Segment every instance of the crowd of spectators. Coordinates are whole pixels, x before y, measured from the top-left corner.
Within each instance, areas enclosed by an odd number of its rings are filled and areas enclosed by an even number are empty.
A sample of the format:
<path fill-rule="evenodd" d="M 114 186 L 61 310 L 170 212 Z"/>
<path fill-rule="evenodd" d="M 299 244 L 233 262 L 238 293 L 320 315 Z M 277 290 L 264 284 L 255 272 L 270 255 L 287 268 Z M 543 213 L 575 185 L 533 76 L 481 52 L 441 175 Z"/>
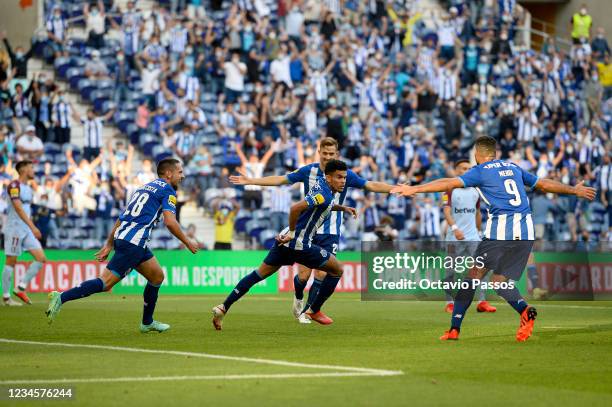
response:
<path fill-rule="evenodd" d="M 252 176 L 283 174 L 316 159 L 317 140 L 326 135 L 339 141 L 342 155 L 363 178 L 391 183 L 422 182 L 453 174 L 452 162 L 470 156 L 474 138 L 486 134 L 498 138 L 501 158 L 511 160 L 530 172 L 572 184 L 582 180 L 599 188 L 600 193 L 593 203 L 577 202 L 573 197 L 531 196 L 538 237 L 550 240 L 606 240 L 612 238 L 612 176 L 610 131 L 612 107 L 612 67 L 605 31 L 593 27 L 585 5 L 574 19 L 573 43 L 569 49 L 549 38 L 537 51 L 522 39 L 523 10 L 512 0 L 445 1 L 442 14 L 421 10 L 419 1 L 277 0 L 206 1 L 202 0 L 157 1 L 151 10 L 141 10 L 138 1 L 127 1 L 125 10 L 108 0 L 88 3 L 48 0 L 47 37 L 41 54 L 56 67 L 79 52 L 89 56 L 81 71 L 82 80 L 113 84 L 110 100 L 79 117 L 50 78 L 27 79 L 27 62 L 33 51 L 20 48 L 12 50 L 4 35 L 6 55 L 0 55 L 0 127 L 0 145 L 4 160 L 4 179 L 10 178 L 10 163 L 23 156 L 41 161 L 40 175 L 47 202 L 58 195 L 53 211 L 93 219 L 113 219 L 136 186 L 152 177 L 153 162 L 166 153 L 182 158 L 187 170 L 186 197 L 214 217 L 217 226 L 247 218 L 267 218 L 263 229 L 279 230 L 288 207 L 276 203 L 298 198 L 300 189 L 250 187 L 240 191 L 227 182 L 228 175 L 240 169 Z M 385 195 L 371 196 L 355 189 L 348 194 L 348 203 L 359 208 L 362 217 L 345 223 L 344 240 L 438 238 L 443 236 L 438 195 L 407 200 Z M 83 122 L 86 143 L 77 160 L 72 154 L 70 120 L 62 121 L 65 115 Z M 106 121 L 115 123 L 129 142 L 108 142 L 89 135 Z M 88 39 L 76 48 L 68 34 L 69 26 L 82 24 Z M 131 174 L 134 147 L 150 157 L 139 174 Z M 59 161 L 45 162 L 49 145 L 60 148 Z M 95 221 L 96 240 L 110 222 Z M 49 222 L 49 235 L 56 239 L 62 229 Z M 224 230 L 218 243 L 226 243 L 228 231 Z"/>

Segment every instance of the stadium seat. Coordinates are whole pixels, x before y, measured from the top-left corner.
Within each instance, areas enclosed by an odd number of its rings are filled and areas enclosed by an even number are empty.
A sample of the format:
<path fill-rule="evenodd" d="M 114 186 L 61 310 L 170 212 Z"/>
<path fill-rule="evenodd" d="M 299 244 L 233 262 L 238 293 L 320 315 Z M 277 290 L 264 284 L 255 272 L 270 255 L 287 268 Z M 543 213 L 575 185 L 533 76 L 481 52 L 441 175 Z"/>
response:
<path fill-rule="evenodd" d="M 121 108 L 117 115 L 116 124 L 120 131 L 124 133 L 127 133 L 127 129 L 129 125 L 134 123 L 135 119 L 135 114 L 132 112 L 128 112 Z"/>
<path fill-rule="evenodd" d="M 54 155 L 60 154 L 62 153 L 62 149 L 60 145 L 56 143 L 48 142 L 46 142 L 44 146 L 44 150 L 45 154 Z M 42 159 L 41 157 L 41 161 L 45 161 Z"/>
<path fill-rule="evenodd" d="M 68 81 L 72 89 L 77 89 L 78 84 L 79 80 L 84 79 L 85 77 L 84 72 L 84 68 L 80 67 L 72 67 L 67 70 L 66 74 L 66 78 Z"/>
<path fill-rule="evenodd" d="M 54 67 L 58 76 L 63 79 L 65 79 L 67 70 L 72 66 L 70 57 L 60 57 L 55 59 L 54 63 Z"/>
<path fill-rule="evenodd" d="M 205 192 L 205 196 L 204 198 L 205 202 L 210 203 L 215 199 L 220 197 L 223 195 L 223 191 L 219 189 L 214 188 L 210 188 Z"/>
<path fill-rule="evenodd" d="M 95 81 L 86 78 L 82 78 L 84 79 L 79 80 L 77 87 L 79 91 L 80 95 L 83 100 L 89 100 L 91 93 L 95 91 L 97 88 Z"/>
<path fill-rule="evenodd" d="M 276 241 L 275 239 L 277 234 L 277 232 L 273 230 L 269 229 L 265 229 L 260 233 L 259 238 L 259 242 L 264 249 L 269 250 L 270 250 Z"/>
<path fill-rule="evenodd" d="M 100 248 L 100 242 L 94 239 L 87 239 L 82 242 L 82 248 L 85 250 L 89 250 L 96 249 Z"/>
<path fill-rule="evenodd" d="M 172 156 L 172 153 L 162 145 L 158 145 L 152 148 L 152 156 L 155 160 L 157 162 L 161 161 L 164 157 L 165 158 Z"/>
<path fill-rule="evenodd" d="M 177 250 L 181 248 L 181 242 L 180 242 L 176 239 L 172 239 L 165 242 L 165 249 L 170 250 Z"/>

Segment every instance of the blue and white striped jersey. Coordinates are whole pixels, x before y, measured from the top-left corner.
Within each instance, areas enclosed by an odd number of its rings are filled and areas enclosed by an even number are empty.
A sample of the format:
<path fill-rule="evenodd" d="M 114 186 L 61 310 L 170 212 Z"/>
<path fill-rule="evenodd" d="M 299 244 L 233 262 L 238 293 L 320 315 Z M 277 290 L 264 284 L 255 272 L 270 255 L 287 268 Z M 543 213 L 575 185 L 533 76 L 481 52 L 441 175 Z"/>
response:
<path fill-rule="evenodd" d="M 493 160 L 474 167 L 459 178 L 463 181 L 464 187 L 475 187 L 482 199 L 488 205 L 488 215 L 484 235 L 487 240 L 534 240 L 534 229 L 531 211 L 525 188 L 525 184 L 533 189 L 539 178 L 525 171 L 513 163 L 500 160 Z"/>
<path fill-rule="evenodd" d="M 303 182 L 305 194 L 308 195 L 313 185 L 316 185 L 318 179 L 324 177 L 324 173 L 319 163 L 313 163 L 302 167 L 286 176 L 291 185 L 298 182 Z M 348 188 L 353 188 L 364 189 L 367 181 L 359 176 L 351 170 L 348 170 L 345 187 L 342 192 L 334 194 L 334 204 L 343 205 L 345 198 L 347 194 Z M 327 218 L 318 230 L 316 234 L 325 234 L 340 235 L 342 220 L 342 212 L 332 212 L 331 216 Z"/>
<path fill-rule="evenodd" d="M 301 213 L 296 224 L 295 238 L 283 245 L 295 250 L 302 250 L 310 248 L 313 238 L 317 231 L 324 222 L 329 219 L 329 215 L 335 203 L 335 196 L 324 177 L 320 177 L 310 184 L 310 189 L 305 198 L 308 208 Z"/>
<path fill-rule="evenodd" d="M 141 247 L 145 247 L 150 237 L 151 231 L 159 219 L 163 211 L 169 211 L 176 214 L 176 192 L 172 186 L 162 179 L 157 179 L 136 190 L 131 197 L 126 209 L 119 217 L 121 223 L 114 235 L 114 240 L 123 240 Z"/>

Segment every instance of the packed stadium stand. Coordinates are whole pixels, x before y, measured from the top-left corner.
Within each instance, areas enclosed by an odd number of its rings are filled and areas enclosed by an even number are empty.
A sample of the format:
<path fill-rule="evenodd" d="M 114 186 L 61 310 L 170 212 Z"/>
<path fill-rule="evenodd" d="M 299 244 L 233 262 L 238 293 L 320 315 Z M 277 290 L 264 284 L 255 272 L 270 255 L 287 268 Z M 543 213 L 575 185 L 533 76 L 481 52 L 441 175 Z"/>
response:
<path fill-rule="evenodd" d="M 595 202 L 578 203 L 574 197 L 531 196 L 537 238 L 549 240 L 610 240 L 612 168 L 610 161 L 612 67 L 606 33 L 598 29 L 577 33 L 570 46 L 549 37 L 541 46 L 531 47 L 524 10 L 513 1 L 441 1 L 261 0 L 219 1 L 191 0 L 145 1 L 106 1 L 47 0 L 43 25 L 33 34 L 31 50 L 10 46 L 10 33 L 2 33 L 0 143 L 3 156 L 2 181 L 5 186 L 13 176 L 11 165 L 24 157 L 37 161 L 36 223 L 43 232 L 46 248 L 97 248 L 136 187 L 154 177 L 154 163 L 171 154 L 182 159 L 188 174 L 179 197 L 180 220 L 207 248 L 229 239 L 236 247 L 269 247 L 286 221 L 290 202 L 299 198 L 302 191 L 288 186 L 269 188 L 233 187 L 227 177 L 241 168 L 252 176 L 283 174 L 316 160 L 317 140 L 325 136 L 337 139 L 344 159 L 364 178 L 392 183 L 420 182 L 453 175 L 453 161 L 470 157 L 473 141 L 482 134 L 497 137 L 503 157 L 534 173 L 573 184 L 581 179 L 601 190 Z M 347 201 L 362 214 L 357 221 L 346 220 L 341 248 L 358 248 L 361 240 L 439 238 L 445 230 L 437 196 L 409 199 L 351 191 Z M 161 227 L 151 242 L 151 248 L 179 249 L 179 244 Z"/>

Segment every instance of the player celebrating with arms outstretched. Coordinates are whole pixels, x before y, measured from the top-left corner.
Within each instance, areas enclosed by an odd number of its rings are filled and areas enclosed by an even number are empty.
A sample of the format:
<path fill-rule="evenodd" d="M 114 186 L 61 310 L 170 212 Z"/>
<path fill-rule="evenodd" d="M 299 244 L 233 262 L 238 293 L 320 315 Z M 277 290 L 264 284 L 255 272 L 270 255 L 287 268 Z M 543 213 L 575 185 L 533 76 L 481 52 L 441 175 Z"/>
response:
<path fill-rule="evenodd" d="M 104 246 L 96 255 L 96 259 L 102 263 L 114 248 L 115 253 L 100 277 L 86 281 L 76 287 L 62 293 L 55 291 L 49 294 L 50 302 L 46 313 L 50 324 L 55 319 L 64 303 L 85 297 L 95 293 L 109 290 L 132 270 L 136 270 L 148 280 L 143 294 L 144 300 L 143 316 L 140 331 L 144 333 L 153 331 L 162 332 L 170 329 L 169 325 L 153 320 L 153 314 L 156 304 L 159 289 L 165 277 L 159 263 L 147 245 L 152 230 L 162 215 L 167 229 L 175 236 L 194 254 L 198 251 L 198 243 L 187 238 L 176 219 L 176 190 L 184 178 L 183 168 L 179 160 L 172 158 L 167 158 L 160 161 L 157 167 L 158 178 L 135 191 L 131 197 L 126 209 L 116 222 Z"/>
<path fill-rule="evenodd" d="M 30 264 L 22 280 L 18 283 L 17 288 L 12 292 L 26 304 L 32 304 L 26 293 L 26 288 L 29 283 L 38 273 L 46 260 L 40 241 L 41 233 L 31 220 L 31 205 L 34 193 L 28 183 L 34 179 L 34 167 L 31 161 L 24 160 L 17 163 L 15 168 L 19 178 L 8 185 L 8 195 L 11 202 L 8 206 L 7 221 L 5 227 L 5 250 L 6 260 L 4 268 L 2 281 L 3 285 L 3 303 L 8 306 L 21 305 L 10 298 L 10 281 L 17 259 L 25 249 L 34 257 L 34 261 Z"/>
<path fill-rule="evenodd" d="M 320 141 L 318 149 L 319 161 L 301 167 L 295 171 L 285 175 L 251 178 L 244 175 L 230 177 L 230 181 L 237 185 L 247 185 L 276 186 L 288 184 L 303 183 L 305 195 L 308 195 L 312 187 L 318 179 L 324 175 L 324 169 L 329 161 L 339 158 L 339 146 L 337 141 L 330 137 L 325 137 Z M 315 269 L 314 278 L 306 304 L 304 304 L 303 294 L 313 269 L 300 265 L 298 273 L 294 278 L 295 294 L 293 304 L 293 313 L 300 323 L 310 323 L 310 319 L 306 318 L 302 312 L 314 302 L 325 276 L 325 272 Z M 333 212 L 320 226 L 313 237 L 313 243 L 333 254 L 337 254 L 342 221 L 342 213 Z M 367 181 L 349 169 L 347 175 L 345 188 L 334 196 L 335 205 L 343 205 L 349 188 L 356 188 L 378 193 L 389 193 L 393 186 L 382 182 Z M 325 316 L 326 321 L 332 321 L 330 317 Z"/>
<path fill-rule="evenodd" d="M 477 190 L 473 187 L 466 188 L 456 188 L 445 192 L 442 197 L 444 215 L 449 227 L 445 239 L 448 242 L 460 242 L 481 241 L 479 233 L 481 226 L 480 197 Z M 486 290 L 481 289 L 479 293 L 479 301 L 477 307 L 477 312 L 496 312 L 496 308 L 489 304 L 486 300 Z M 449 243 L 448 248 L 456 252 L 456 255 L 472 254 L 468 252 L 473 246 L 468 243 Z M 467 172 L 471 167 L 468 159 L 462 159 L 455 162 L 455 175 L 460 176 Z M 452 313 L 454 306 L 453 298 L 450 290 L 446 290 L 446 303 L 445 311 Z M 455 271 L 451 268 L 446 270 L 445 281 L 453 281 L 455 276 Z"/>
<path fill-rule="evenodd" d="M 454 308 L 451 320 L 451 328 L 439 339 L 446 340 L 457 340 L 463 319 L 474 297 L 475 287 L 471 280 L 480 280 L 489 270 L 493 270 L 491 281 L 501 287 L 495 291 L 510 304 L 520 315 L 520 324 L 516 337 L 518 341 L 526 341 L 531 335 L 537 313 L 535 308 L 528 305 L 515 286 L 507 284 L 508 280 L 518 281 L 521 277 L 533 245 L 534 237 L 534 227 L 525 185 L 546 192 L 575 195 L 592 201 L 597 193 L 594 188 L 584 186 L 582 182 L 574 186 L 566 185 L 549 179 L 539 178 L 523 170 L 513 163 L 496 159 L 496 140 L 487 136 L 482 136 L 475 141 L 475 158 L 478 165 L 457 178 L 444 178 L 420 185 L 413 186 L 399 185 L 391 191 L 408 197 L 417 193 L 442 192 L 455 188 L 476 187 L 482 198 L 487 204 L 489 213 L 485 227 L 483 242 L 479 244 L 477 255 L 483 256 L 484 267 L 470 270 L 468 278 L 470 288 L 461 288 L 456 295 Z"/>
<path fill-rule="evenodd" d="M 315 244 L 313 239 L 317 230 L 334 211 L 350 212 L 355 218 L 357 214 L 355 209 L 336 204 L 334 195 L 343 191 L 347 182 L 347 167 L 344 162 L 337 160 L 330 160 L 325 167 L 325 176 L 315 180 L 304 200 L 292 205 L 289 216 L 289 227 L 282 231 L 277 238 L 277 242 L 272 248 L 258 269 L 241 279 L 223 303 L 213 308 L 213 317 L 212 322 L 216 330 L 222 330 L 222 322 L 231 305 L 248 292 L 252 286 L 273 274 L 283 265 L 291 265 L 296 262 L 312 269 L 322 270 L 327 273 L 321 284 L 319 292 L 313 302 L 305 312 L 309 317 L 322 324 L 332 323 L 320 310 L 323 304 L 333 293 L 342 275 L 343 270 L 333 253 Z"/>

